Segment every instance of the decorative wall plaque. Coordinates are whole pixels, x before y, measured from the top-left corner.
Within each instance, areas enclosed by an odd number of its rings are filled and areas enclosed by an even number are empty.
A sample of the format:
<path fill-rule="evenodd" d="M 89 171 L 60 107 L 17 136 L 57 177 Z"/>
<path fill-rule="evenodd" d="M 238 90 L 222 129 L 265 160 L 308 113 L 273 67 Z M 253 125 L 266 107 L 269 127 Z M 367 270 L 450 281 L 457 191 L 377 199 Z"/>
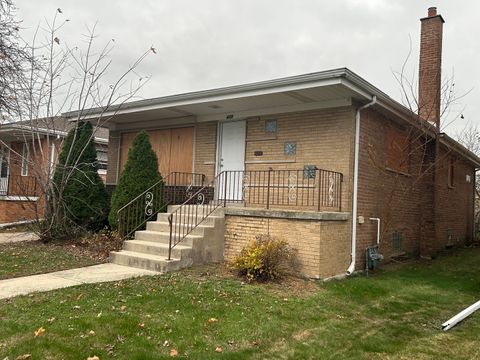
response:
<path fill-rule="evenodd" d="M 284 154 L 287 155 L 296 155 L 296 143 L 294 142 L 286 142 L 284 145 Z"/>
<path fill-rule="evenodd" d="M 265 132 L 268 133 L 276 133 L 277 131 L 277 120 L 275 119 L 265 120 Z"/>

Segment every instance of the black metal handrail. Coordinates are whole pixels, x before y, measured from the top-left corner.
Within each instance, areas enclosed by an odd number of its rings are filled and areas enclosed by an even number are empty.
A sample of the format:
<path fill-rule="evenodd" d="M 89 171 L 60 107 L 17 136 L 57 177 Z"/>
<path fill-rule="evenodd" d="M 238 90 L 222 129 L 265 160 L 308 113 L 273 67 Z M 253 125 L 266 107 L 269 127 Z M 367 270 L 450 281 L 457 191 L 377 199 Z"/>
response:
<path fill-rule="evenodd" d="M 217 209 L 223 204 L 225 207 L 227 199 L 220 199 L 219 194 L 214 193 L 219 187 L 218 185 L 221 184 L 222 180 L 226 183 L 226 172 L 221 172 L 206 185 L 194 193 L 175 210 L 168 217 L 169 229 L 169 243 L 168 260 L 171 260 L 172 249 L 180 242 Z M 209 200 L 208 194 L 212 194 L 213 189 L 213 195 Z"/>
<path fill-rule="evenodd" d="M 184 199 L 191 195 L 192 188 L 203 187 L 206 175 L 197 173 L 176 172 L 172 172 L 160 181 L 154 184 L 133 199 L 117 211 L 117 222 L 119 234 L 123 237 L 128 237 L 147 223 L 151 219 L 160 212 L 164 211 L 168 205 L 174 204 L 178 202 L 183 203 Z"/>
<path fill-rule="evenodd" d="M 197 191 L 179 207 L 168 216 L 170 232 L 169 239 L 169 252 L 168 257 L 170 261 L 172 249 L 196 228 L 219 207 L 232 203 L 242 203 L 247 206 L 261 206 L 269 209 L 273 206 L 278 207 L 293 206 L 311 210 L 321 211 L 325 209 L 336 211 L 341 211 L 341 197 L 343 177 L 342 173 L 316 168 L 297 170 L 264 170 L 242 171 L 227 171 L 219 173 L 212 181 Z"/>
<path fill-rule="evenodd" d="M 5 178 L 0 178 L 0 195 L 9 196 L 38 196 L 37 187 L 37 178 L 34 176 L 10 175 Z"/>

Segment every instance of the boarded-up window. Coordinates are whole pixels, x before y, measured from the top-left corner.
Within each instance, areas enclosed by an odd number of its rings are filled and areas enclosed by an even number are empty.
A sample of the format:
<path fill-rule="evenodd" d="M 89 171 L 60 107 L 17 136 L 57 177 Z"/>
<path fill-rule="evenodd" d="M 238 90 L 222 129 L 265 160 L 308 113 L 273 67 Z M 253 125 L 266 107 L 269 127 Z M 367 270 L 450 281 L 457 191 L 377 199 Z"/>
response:
<path fill-rule="evenodd" d="M 191 173 L 193 161 L 193 138 L 194 132 L 193 127 L 180 128 L 156 130 L 148 130 L 149 139 L 153 149 L 157 155 L 160 174 L 165 177 L 172 172 L 184 172 Z M 122 171 L 128 158 L 128 152 L 137 133 L 123 133 L 121 137 L 120 158 L 120 171 Z"/>
<path fill-rule="evenodd" d="M 386 167 L 392 170 L 398 171 L 404 173 L 409 173 L 410 147 L 410 143 L 408 135 L 406 131 L 394 126 L 390 126 L 387 130 L 387 150 Z"/>

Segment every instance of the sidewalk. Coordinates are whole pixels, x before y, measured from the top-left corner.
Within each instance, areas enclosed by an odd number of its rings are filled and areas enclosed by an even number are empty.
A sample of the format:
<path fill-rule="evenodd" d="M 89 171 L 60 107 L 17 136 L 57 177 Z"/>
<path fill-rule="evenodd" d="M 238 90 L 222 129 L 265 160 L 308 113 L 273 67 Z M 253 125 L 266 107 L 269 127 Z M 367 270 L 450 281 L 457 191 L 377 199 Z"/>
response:
<path fill-rule="evenodd" d="M 31 241 L 38 240 L 38 236 L 33 233 L 29 232 L 0 232 L 0 244 L 7 243 L 11 243 L 25 241 Z"/>
<path fill-rule="evenodd" d="M 97 283 L 114 281 L 147 275 L 157 275 L 161 273 L 113 264 L 107 263 L 86 267 L 67 270 L 44 274 L 8 279 L 0 281 L 0 299 L 4 299 L 20 295 L 25 295 L 30 293 L 47 291 L 90 283 Z"/>

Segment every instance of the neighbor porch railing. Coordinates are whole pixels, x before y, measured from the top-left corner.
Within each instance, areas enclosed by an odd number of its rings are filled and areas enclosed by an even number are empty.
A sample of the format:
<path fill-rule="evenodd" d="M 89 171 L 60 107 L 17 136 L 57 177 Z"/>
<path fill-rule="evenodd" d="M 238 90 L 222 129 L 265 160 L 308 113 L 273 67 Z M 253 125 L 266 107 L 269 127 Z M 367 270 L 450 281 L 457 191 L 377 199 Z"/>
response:
<path fill-rule="evenodd" d="M 180 204 L 190 197 L 196 191 L 204 186 L 205 178 L 205 174 L 180 172 L 172 172 L 164 178 L 147 189 L 117 211 L 117 221 L 119 234 L 123 237 L 128 237 L 143 226 L 150 220 L 160 212 L 165 211 L 168 205 L 175 204 Z"/>
<path fill-rule="evenodd" d="M 243 171 L 227 171 L 219 173 L 213 180 L 196 192 L 179 207 L 169 215 L 168 220 L 170 229 L 169 250 L 169 259 L 171 259 L 171 250 L 218 208 L 230 204 L 240 204 L 253 207 L 285 209 L 292 208 L 320 211 L 324 210 L 341 211 L 341 198 L 343 175 L 337 172 L 313 168 L 306 170 L 265 170 Z"/>
<path fill-rule="evenodd" d="M 0 195 L 7 196 L 19 196 L 28 197 L 37 196 L 37 177 L 33 176 L 10 175 L 5 178 L 0 178 Z"/>

